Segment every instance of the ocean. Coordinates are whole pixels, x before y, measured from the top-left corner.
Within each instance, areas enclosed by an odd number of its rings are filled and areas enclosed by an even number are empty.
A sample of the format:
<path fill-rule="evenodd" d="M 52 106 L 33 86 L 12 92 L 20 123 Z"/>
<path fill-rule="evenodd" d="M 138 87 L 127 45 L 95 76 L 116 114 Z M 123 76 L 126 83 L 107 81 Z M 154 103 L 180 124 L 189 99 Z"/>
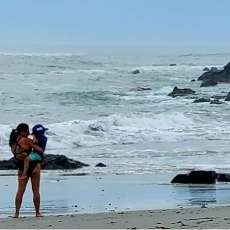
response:
<path fill-rule="evenodd" d="M 174 174 L 195 169 L 211 169 L 220 172 L 230 172 L 230 154 L 229 150 L 230 136 L 230 106 L 227 102 L 220 105 L 214 105 L 207 103 L 196 104 L 191 102 L 195 99 L 182 97 L 174 98 L 167 96 L 175 86 L 182 88 L 188 87 L 196 91 L 198 97 L 216 95 L 226 95 L 229 91 L 229 84 L 220 84 L 214 87 L 200 88 L 200 81 L 191 82 L 192 79 L 197 79 L 203 72 L 204 67 L 210 67 L 215 66 L 221 69 L 230 59 L 230 53 L 168 55 L 152 54 L 148 55 L 128 54 L 124 56 L 59 53 L 49 53 L 45 54 L 33 53 L 0 53 L 0 104 L 1 108 L 0 125 L 0 159 L 9 159 L 12 155 L 8 146 L 8 140 L 11 129 L 16 127 L 19 122 L 27 122 L 31 127 L 38 122 L 49 128 L 47 132 L 48 142 L 46 154 L 64 154 L 71 158 L 90 164 L 90 166 L 76 171 L 85 172 L 91 175 L 138 174 L 170 173 Z M 106 164 L 107 168 L 96 168 L 95 164 L 101 162 Z M 139 91 L 137 87 L 147 87 L 153 90 Z M 140 69 L 140 74 L 131 74 L 134 69 Z"/>

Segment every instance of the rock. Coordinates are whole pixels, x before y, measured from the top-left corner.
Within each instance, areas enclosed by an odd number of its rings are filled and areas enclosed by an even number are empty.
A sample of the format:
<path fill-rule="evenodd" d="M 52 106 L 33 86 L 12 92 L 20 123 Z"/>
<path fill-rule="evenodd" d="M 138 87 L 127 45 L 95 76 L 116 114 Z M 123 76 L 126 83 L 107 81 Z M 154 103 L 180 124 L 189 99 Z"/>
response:
<path fill-rule="evenodd" d="M 100 162 L 101 163 L 96 164 L 95 167 L 107 167 L 105 164 Z"/>
<path fill-rule="evenodd" d="M 206 72 L 211 70 L 207 67 L 206 66 L 203 70 L 203 71 L 207 71 Z"/>
<path fill-rule="evenodd" d="M 210 104 L 223 104 L 224 102 L 217 100 L 219 99 L 213 99 L 215 100 L 211 100 Z"/>
<path fill-rule="evenodd" d="M 46 155 L 44 160 L 41 165 L 42 169 L 50 170 L 63 169 L 74 169 L 81 168 L 85 166 L 89 166 L 90 165 L 65 157 L 67 156 L 61 155 L 55 155 L 50 154 Z"/>
<path fill-rule="evenodd" d="M 101 125 L 98 121 L 97 123 L 89 124 L 89 126 L 88 126 L 90 130 L 98 132 L 96 131 L 100 131 L 105 132 L 105 128 L 104 127 L 102 123 Z"/>
<path fill-rule="evenodd" d="M 0 161 L 0 170 L 12 170 L 17 169 L 16 162 L 15 158 L 14 157 L 8 160 L 4 160 Z"/>
<path fill-rule="evenodd" d="M 189 183 L 188 176 L 188 174 L 180 174 L 176 175 L 172 180 L 171 183 L 185 183 L 183 184 Z"/>
<path fill-rule="evenodd" d="M 212 184 L 216 183 L 217 175 L 218 174 L 214 171 L 210 171 L 196 170 L 197 171 L 192 171 L 188 174 L 179 174 L 175 177 L 172 179 L 171 183 L 175 183 L 192 184 Z"/>
<path fill-rule="evenodd" d="M 215 80 L 206 80 L 202 82 L 200 86 L 201 87 L 205 87 L 214 86 L 218 84 Z"/>
<path fill-rule="evenodd" d="M 198 98 L 200 99 L 196 99 L 192 102 L 195 103 L 199 103 L 210 102 L 210 98 Z"/>
<path fill-rule="evenodd" d="M 176 66 L 178 64 L 173 63 L 171 64 L 168 65 L 170 66 Z"/>
<path fill-rule="evenodd" d="M 225 99 L 225 101 L 230 101 L 230 92 L 229 92 Z"/>
<path fill-rule="evenodd" d="M 211 67 L 210 70 L 212 72 L 218 72 L 219 71 L 217 67 Z"/>
<path fill-rule="evenodd" d="M 147 87 L 135 87 L 137 88 L 132 88 L 131 91 L 146 91 L 153 90 L 151 88 Z"/>
<path fill-rule="evenodd" d="M 140 72 L 140 70 L 138 69 L 134 70 L 130 73 L 135 74 L 139 74 Z"/>
<path fill-rule="evenodd" d="M 175 86 L 172 92 L 168 94 L 168 96 L 175 97 L 180 96 L 184 96 L 192 94 L 195 94 L 195 91 L 194 91 L 189 88 L 179 89 L 176 85 L 176 88 Z"/>
<path fill-rule="evenodd" d="M 230 83 L 230 63 L 228 63 L 224 68 L 223 70 L 219 70 L 215 67 L 213 67 L 208 71 L 202 74 L 198 79 L 198 80 L 203 81 L 212 80 L 217 82 Z"/>
<path fill-rule="evenodd" d="M 67 156 L 61 155 L 46 154 L 45 158 L 41 165 L 42 169 L 50 170 L 65 169 L 74 169 L 81 168 L 85 166 L 89 166 L 90 165 L 65 157 Z M 10 170 L 17 169 L 16 161 L 14 158 L 10 158 L 12 159 L 0 161 L 0 170 Z"/>
<path fill-rule="evenodd" d="M 217 181 L 220 182 L 230 182 L 230 174 L 220 173 L 218 173 L 217 176 Z"/>

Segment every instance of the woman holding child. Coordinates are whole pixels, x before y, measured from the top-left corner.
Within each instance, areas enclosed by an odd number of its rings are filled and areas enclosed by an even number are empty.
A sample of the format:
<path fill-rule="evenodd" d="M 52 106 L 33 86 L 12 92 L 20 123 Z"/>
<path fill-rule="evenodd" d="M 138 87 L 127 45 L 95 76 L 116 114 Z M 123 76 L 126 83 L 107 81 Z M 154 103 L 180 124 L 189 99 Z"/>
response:
<path fill-rule="evenodd" d="M 15 200 L 15 204 L 16 208 L 14 217 L 17 218 L 19 217 L 19 213 L 23 197 L 29 178 L 31 179 L 32 188 L 33 194 L 33 199 L 35 208 L 36 216 L 37 217 L 41 216 L 40 211 L 40 194 L 39 190 L 40 186 L 40 172 L 41 168 L 40 163 L 43 157 L 43 154 L 47 140 L 43 133 L 47 130 L 42 125 L 38 125 L 34 126 L 33 131 L 33 138 L 29 137 L 29 127 L 26 123 L 22 123 L 17 126 L 17 128 L 12 130 L 10 137 L 9 144 L 16 160 L 17 160 L 18 174 L 18 189 Z M 38 142 L 38 136 L 41 135 L 45 137 L 39 142 L 42 142 L 43 146 Z"/>

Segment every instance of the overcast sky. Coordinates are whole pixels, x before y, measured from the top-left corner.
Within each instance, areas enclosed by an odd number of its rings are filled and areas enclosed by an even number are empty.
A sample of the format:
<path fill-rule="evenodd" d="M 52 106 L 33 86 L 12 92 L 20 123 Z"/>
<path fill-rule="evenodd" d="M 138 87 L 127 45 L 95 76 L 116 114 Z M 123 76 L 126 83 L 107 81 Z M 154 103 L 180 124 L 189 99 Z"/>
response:
<path fill-rule="evenodd" d="M 229 49 L 230 33 L 229 25 L 230 21 L 230 0 L 7 0 L 0 3 L 0 48 L 8 47 L 55 46 L 104 46 L 141 46 L 164 47 L 212 47 L 224 49 Z"/>

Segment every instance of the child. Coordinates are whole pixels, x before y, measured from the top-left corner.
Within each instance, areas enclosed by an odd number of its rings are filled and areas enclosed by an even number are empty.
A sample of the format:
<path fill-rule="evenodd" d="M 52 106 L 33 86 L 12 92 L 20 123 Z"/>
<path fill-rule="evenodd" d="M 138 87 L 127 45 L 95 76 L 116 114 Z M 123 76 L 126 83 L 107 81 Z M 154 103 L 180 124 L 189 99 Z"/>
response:
<path fill-rule="evenodd" d="M 32 135 L 28 136 L 28 138 L 32 139 L 37 145 L 43 149 L 43 153 L 45 150 L 47 142 L 47 138 L 45 135 L 45 131 L 49 130 L 40 124 L 38 124 L 34 126 L 32 130 Z M 38 153 L 32 150 L 30 154 L 25 158 L 24 163 L 24 170 L 21 176 L 21 179 L 23 179 L 27 178 L 27 174 L 29 166 L 29 162 L 32 161 L 42 161 L 43 157 L 44 158 L 43 154 Z"/>

